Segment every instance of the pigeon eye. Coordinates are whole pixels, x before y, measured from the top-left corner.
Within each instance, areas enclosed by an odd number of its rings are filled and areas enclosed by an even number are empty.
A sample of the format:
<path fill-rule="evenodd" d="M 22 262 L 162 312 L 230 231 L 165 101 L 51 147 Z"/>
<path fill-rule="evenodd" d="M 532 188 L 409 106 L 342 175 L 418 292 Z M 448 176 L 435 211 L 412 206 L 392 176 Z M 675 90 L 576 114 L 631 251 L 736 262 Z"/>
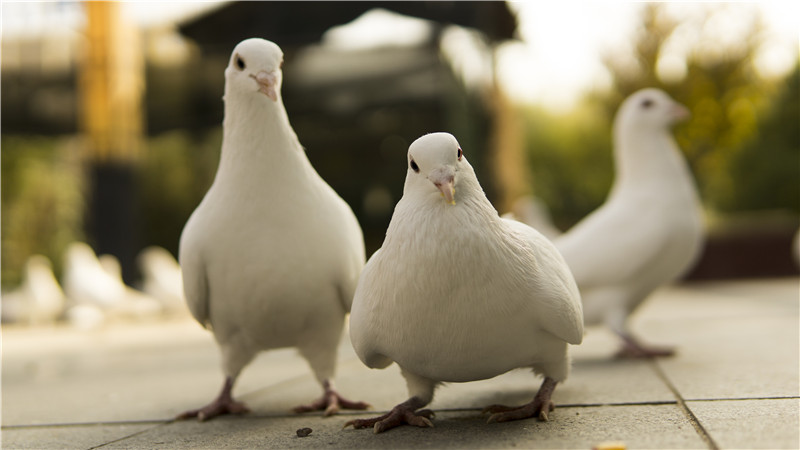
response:
<path fill-rule="evenodd" d="M 410 162 L 410 166 L 413 171 L 414 169 L 414 172 L 419 173 L 419 168 L 415 161 L 412 159 Z"/>
<path fill-rule="evenodd" d="M 646 109 L 651 107 L 653 104 L 654 103 L 653 100 L 649 99 L 644 99 L 641 104 L 642 107 Z"/>
<path fill-rule="evenodd" d="M 458 150 L 457 155 L 459 161 L 462 160 L 463 154 L 463 152 L 461 148 L 459 146 Z"/>
<path fill-rule="evenodd" d="M 240 56 L 236 55 L 235 60 L 236 67 L 240 70 L 244 70 L 246 66 L 244 61 Z"/>

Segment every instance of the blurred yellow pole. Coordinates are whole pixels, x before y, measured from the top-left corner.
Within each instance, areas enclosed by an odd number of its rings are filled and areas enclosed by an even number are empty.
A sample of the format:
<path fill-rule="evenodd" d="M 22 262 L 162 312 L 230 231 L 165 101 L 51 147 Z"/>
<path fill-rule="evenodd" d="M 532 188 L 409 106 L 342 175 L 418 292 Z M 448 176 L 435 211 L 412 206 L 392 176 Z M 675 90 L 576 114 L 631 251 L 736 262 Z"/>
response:
<path fill-rule="evenodd" d="M 492 60 L 493 80 L 490 93 L 493 122 L 490 138 L 490 147 L 492 155 L 491 165 L 496 183 L 497 202 L 496 207 L 501 214 L 511 211 L 514 202 L 517 198 L 530 193 L 530 187 L 529 170 L 524 149 L 523 135 L 517 110 L 499 85 L 496 67 L 496 50 L 492 49 Z"/>
<path fill-rule="evenodd" d="M 121 11 L 123 4 L 119 2 L 101 1 L 84 2 L 87 23 L 84 50 L 80 68 L 79 85 L 81 100 L 80 122 L 85 144 L 84 158 L 90 187 L 86 225 L 89 241 L 98 253 L 109 253 L 115 255 L 121 263 L 123 279 L 130 283 L 136 276 L 135 258 L 139 248 L 141 215 L 138 207 L 136 181 L 143 126 L 142 100 L 144 90 L 143 57 L 137 28 L 125 21 Z"/>
<path fill-rule="evenodd" d="M 144 88 L 142 54 L 138 35 L 135 28 L 123 20 L 120 3 L 108 1 L 90 1 L 84 3 L 87 19 L 85 52 L 81 68 L 80 79 L 82 128 L 87 140 L 87 156 L 91 161 L 107 163 L 134 163 L 140 151 L 142 127 L 142 96 Z"/>

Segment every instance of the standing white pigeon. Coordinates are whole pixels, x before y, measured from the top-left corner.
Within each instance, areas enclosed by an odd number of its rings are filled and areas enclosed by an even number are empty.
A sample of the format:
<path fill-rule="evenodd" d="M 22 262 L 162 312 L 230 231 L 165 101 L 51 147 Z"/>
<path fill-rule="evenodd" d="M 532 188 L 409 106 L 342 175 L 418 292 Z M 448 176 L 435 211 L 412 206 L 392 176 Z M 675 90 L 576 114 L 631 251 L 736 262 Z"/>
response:
<path fill-rule="evenodd" d="M 232 388 L 239 373 L 260 351 L 295 346 L 309 364 L 324 389 L 323 397 L 309 405 L 296 408 L 298 412 L 324 409 L 326 415 L 334 414 L 339 408 L 364 409 L 369 405 L 345 400 L 334 390 L 332 379 L 345 316 L 350 309 L 357 280 L 364 263 L 364 245 L 360 227 L 350 208 L 318 174 L 311 165 L 290 124 L 281 97 L 283 52 L 275 43 L 261 39 L 246 39 L 235 47 L 225 72 L 225 113 L 220 164 L 213 184 L 186 224 L 181 237 L 179 259 L 183 272 L 185 297 L 192 315 L 204 326 L 212 330 L 221 350 L 225 380 L 219 397 L 205 407 L 183 413 L 178 418 L 195 417 L 205 420 L 220 414 L 245 412 L 248 408 L 232 399 Z"/>
<path fill-rule="evenodd" d="M 607 201 L 554 242 L 566 260 L 580 288 L 586 325 L 605 323 L 623 339 L 623 347 L 617 355 L 623 357 L 671 356 L 673 349 L 647 347 L 633 337 L 627 326 L 627 318 L 647 296 L 661 285 L 675 280 L 691 266 L 700 253 L 704 236 L 700 202 L 692 176 L 682 155 L 670 132 L 670 126 L 689 115 L 688 110 L 659 89 L 645 89 L 632 94 L 621 106 L 614 123 L 614 149 L 616 177 Z"/>
<path fill-rule="evenodd" d="M 348 421 L 355 428 L 373 427 L 376 433 L 406 423 L 422 427 L 431 426 L 429 410 L 415 411 L 431 402 L 436 385 L 442 382 L 463 382 L 487 379 L 516 368 L 529 367 L 546 378 L 532 402 L 517 408 L 494 405 L 487 408 L 490 422 L 536 417 L 545 420 L 552 407 L 551 395 L 557 383 L 565 379 L 569 371 L 568 345 L 582 342 L 583 322 L 579 292 L 565 262 L 551 243 L 537 231 L 517 221 L 501 218 L 488 200 L 456 139 L 448 133 L 433 133 L 417 139 L 409 148 L 407 173 L 403 196 L 396 206 L 382 247 L 368 261 L 356 290 L 350 322 L 351 341 L 359 358 L 370 368 L 384 368 L 396 361 L 407 381 L 410 398 L 380 417 Z"/>

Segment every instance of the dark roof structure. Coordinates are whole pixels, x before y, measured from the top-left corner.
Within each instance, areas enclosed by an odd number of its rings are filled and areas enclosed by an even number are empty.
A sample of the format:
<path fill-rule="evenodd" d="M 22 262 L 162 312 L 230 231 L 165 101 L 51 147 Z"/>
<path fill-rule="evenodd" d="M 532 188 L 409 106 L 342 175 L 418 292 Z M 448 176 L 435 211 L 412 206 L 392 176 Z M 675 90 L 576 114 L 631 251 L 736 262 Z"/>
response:
<path fill-rule="evenodd" d="M 267 36 L 284 47 L 298 47 L 319 42 L 323 34 L 332 27 L 350 22 L 370 10 L 380 8 L 400 14 L 429 20 L 444 25 L 452 24 L 474 29 L 483 33 L 490 42 L 497 43 L 515 38 L 517 25 L 516 18 L 505 2 L 497 1 L 278 1 L 243 1 L 223 4 L 218 8 L 186 21 L 179 27 L 179 31 L 196 42 L 201 48 L 213 51 L 218 47 L 226 53 L 243 39 L 254 36 Z"/>

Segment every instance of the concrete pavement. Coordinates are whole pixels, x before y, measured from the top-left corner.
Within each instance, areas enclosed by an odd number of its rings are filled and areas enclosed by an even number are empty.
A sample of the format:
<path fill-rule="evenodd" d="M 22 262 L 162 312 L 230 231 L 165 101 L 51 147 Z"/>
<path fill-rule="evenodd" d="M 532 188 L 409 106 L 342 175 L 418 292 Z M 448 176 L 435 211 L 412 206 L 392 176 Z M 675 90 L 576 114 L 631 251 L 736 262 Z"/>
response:
<path fill-rule="evenodd" d="M 321 392 L 302 358 L 293 349 L 264 353 L 244 371 L 233 393 L 254 411 L 247 416 L 218 418 L 205 423 L 170 420 L 179 412 L 208 403 L 217 393 L 222 381 L 217 350 L 212 337 L 190 318 L 144 323 L 123 323 L 88 332 L 61 327 L 43 328 L 4 327 L 2 334 L 2 448 L 425 448 L 588 448 L 615 440 L 631 448 L 800 448 L 800 325 L 798 318 L 800 279 L 788 279 L 685 284 L 660 290 L 636 313 L 635 328 L 647 342 L 677 345 L 678 356 L 656 361 L 619 361 L 610 359 L 618 343 L 606 330 L 590 328 L 583 345 L 572 348 L 573 374 L 553 395 L 557 406 L 548 423 L 530 420 L 488 425 L 480 409 L 491 403 L 520 404 L 530 401 L 541 381 L 528 370 L 517 370 L 490 380 L 441 386 L 431 406 L 436 413 L 434 429 L 403 427 L 375 436 L 370 430 L 340 429 L 349 418 L 375 416 L 406 399 L 405 384 L 396 365 L 384 370 L 369 370 L 356 358 L 345 336 L 340 349 L 337 387 L 347 398 L 371 402 L 374 410 L 323 418 L 319 414 L 295 415 L 288 410 L 318 397 Z M 295 430 L 307 427 L 314 431 L 307 437 L 298 437 Z"/>

